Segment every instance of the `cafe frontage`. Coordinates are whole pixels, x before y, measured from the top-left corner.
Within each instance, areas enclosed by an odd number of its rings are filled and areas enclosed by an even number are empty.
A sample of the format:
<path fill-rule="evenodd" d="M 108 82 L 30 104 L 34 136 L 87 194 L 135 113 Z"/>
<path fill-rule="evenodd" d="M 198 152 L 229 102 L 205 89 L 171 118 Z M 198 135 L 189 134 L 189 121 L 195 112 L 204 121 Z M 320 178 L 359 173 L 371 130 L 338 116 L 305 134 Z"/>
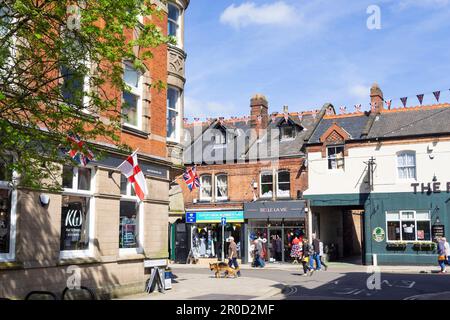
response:
<path fill-rule="evenodd" d="M 243 258 L 243 263 L 252 263 L 252 244 L 254 240 L 260 238 L 263 242 L 263 251 L 266 253 L 264 257 L 265 261 L 269 263 L 275 263 L 292 262 L 291 252 L 292 242 L 296 237 L 300 239 L 307 236 L 306 217 L 306 202 L 302 200 L 289 200 L 285 201 L 257 201 L 244 204 L 244 216 L 245 222 L 244 229 L 246 240 L 245 256 Z"/>

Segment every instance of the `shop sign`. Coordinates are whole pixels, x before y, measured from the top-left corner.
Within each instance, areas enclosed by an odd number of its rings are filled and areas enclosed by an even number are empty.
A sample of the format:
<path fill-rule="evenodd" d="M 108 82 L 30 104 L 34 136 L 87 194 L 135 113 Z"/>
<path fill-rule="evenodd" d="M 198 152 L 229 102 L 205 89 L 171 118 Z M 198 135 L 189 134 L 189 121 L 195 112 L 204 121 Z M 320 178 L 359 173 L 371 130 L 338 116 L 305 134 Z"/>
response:
<path fill-rule="evenodd" d="M 380 242 L 384 241 L 385 237 L 385 232 L 382 227 L 377 227 L 373 230 L 372 235 L 373 241 Z"/>
<path fill-rule="evenodd" d="M 444 183 L 438 182 L 435 182 L 431 183 L 411 183 L 411 187 L 413 188 L 413 193 L 416 194 L 419 192 L 423 194 L 438 193 L 445 192 L 450 193 L 450 182 Z M 443 187 L 446 189 L 444 192 Z"/>
<path fill-rule="evenodd" d="M 443 225 L 433 225 L 432 228 L 432 233 L 433 239 L 437 237 L 444 237 L 445 235 L 445 226 Z"/>
<path fill-rule="evenodd" d="M 259 201 L 247 203 L 244 204 L 245 218 L 250 219 L 262 219 L 297 218 L 305 218 L 305 209 L 306 205 L 305 201 L 301 200 L 297 200 L 295 201 Z"/>
<path fill-rule="evenodd" d="M 244 222 L 244 218 L 243 211 L 206 211 L 202 212 L 186 212 L 186 223 L 221 223 L 222 217 L 224 217 L 227 223 L 240 222 Z"/>

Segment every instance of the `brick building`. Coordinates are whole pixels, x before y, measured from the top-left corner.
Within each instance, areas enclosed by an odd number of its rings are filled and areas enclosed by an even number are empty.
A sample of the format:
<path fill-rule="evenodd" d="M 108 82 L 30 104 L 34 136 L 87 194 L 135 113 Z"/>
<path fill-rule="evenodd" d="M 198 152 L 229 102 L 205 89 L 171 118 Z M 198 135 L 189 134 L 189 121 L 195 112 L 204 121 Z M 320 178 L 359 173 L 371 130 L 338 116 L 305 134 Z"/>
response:
<path fill-rule="evenodd" d="M 240 257 L 244 262 L 250 260 L 250 247 L 252 238 L 259 236 L 267 239 L 267 261 L 290 261 L 290 245 L 293 237 L 306 235 L 306 204 L 303 200 L 303 192 L 307 187 L 307 174 L 305 156 L 302 150 L 304 141 L 325 112 L 325 108 L 319 112 L 289 113 L 288 108 L 284 107 L 283 113 L 268 114 L 268 102 L 263 95 L 255 95 L 250 101 L 250 115 L 242 118 L 212 119 L 207 122 L 187 124 L 185 128 L 186 146 L 184 156 L 186 166 L 195 166 L 200 179 L 200 188 L 191 192 L 182 181 L 178 180 L 183 189 L 186 217 L 179 216 L 177 237 L 178 243 L 186 243 L 185 247 L 179 249 L 177 260 L 183 261 L 187 252 L 191 250 L 199 258 L 221 258 L 222 250 L 222 232 L 220 224 L 222 216 L 226 218 L 224 239 L 232 235 L 240 247 Z"/>
<path fill-rule="evenodd" d="M 168 255 L 167 227 L 168 223 L 170 178 L 180 163 L 172 149 L 178 145 L 179 139 L 168 139 L 168 131 L 181 135 L 183 111 L 182 96 L 184 81 L 184 51 L 178 47 L 182 43 L 184 11 L 189 4 L 188 0 L 173 0 L 166 4 L 160 1 L 154 1 L 164 14 L 151 20 L 160 30 L 177 38 L 177 47 L 163 45 L 152 50 L 153 58 L 146 62 L 148 71 L 142 74 L 124 61 L 124 79 L 132 88 L 133 98 L 120 92 L 108 92 L 122 97 L 122 102 L 128 102 L 128 110 L 121 129 L 120 139 L 134 150 L 138 149 L 139 164 L 146 178 L 149 193 L 144 201 L 139 202 L 131 186 L 116 168 L 128 156 L 121 153 L 114 146 L 100 140 L 95 142 L 107 153 L 103 160 L 90 162 L 86 167 L 61 167 L 61 177 L 64 190 L 60 193 L 37 191 L 11 187 L 12 176 L 7 174 L 0 165 L 0 297 L 23 298 L 30 291 L 49 291 L 59 295 L 73 276 L 80 280 L 80 285 L 95 289 L 99 297 L 105 298 L 123 294 L 143 291 L 147 277 L 143 263 L 150 260 L 153 265 L 166 266 Z M 151 85 L 159 81 L 170 84 L 168 92 L 156 89 Z M 175 50 L 182 58 L 172 58 Z M 144 17 L 142 23 L 148 23 L 150 18 Z M 170 67 L 175 61 L 178 69 Z M 126 79 L 136 79 L 131 84 Z M 131 30 L 127 37 L 133 37 Z M 175 88 L 178 93 L 173 97 Z"/>

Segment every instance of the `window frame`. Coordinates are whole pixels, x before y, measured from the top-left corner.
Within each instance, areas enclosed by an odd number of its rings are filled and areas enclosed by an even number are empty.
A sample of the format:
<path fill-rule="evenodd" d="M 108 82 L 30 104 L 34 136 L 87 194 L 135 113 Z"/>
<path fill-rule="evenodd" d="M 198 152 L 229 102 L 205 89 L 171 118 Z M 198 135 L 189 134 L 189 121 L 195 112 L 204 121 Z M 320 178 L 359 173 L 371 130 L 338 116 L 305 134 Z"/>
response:
<path fill-rule="evenodd" d="M 262 199 L 271 199 L 274 197 L 275 193 L 275 181 L 273 171 L 261 171 L 259 177 L 260 175 L 260 186 L 259 191 L 261 200 Z M 263 187 L 262 189 L 263 184 L 270 184 L 268 183 L 263 183 L 262 180 L 263 175 L 271 176 L 272 178 L 272 183 L 271 181 L 272 187 L 272 195 L 270 196 L 264 196 L 262 193 Z"/>
<path fill-rule="evenodd" d="M 0 253 L 0 262 L 10 262 L 15 261 L 16 255 L 15 248 L 16 250 L 17 220 L 17 202 L 18 200 L 17 189 L 12 186 L 12 182 L 18 180 L 18 175 L 16 171 L 12 171 L 12 181 L 9 181 L 4 180 L 0 180 L 0 189 L 7 190 L 11 192 L 10 197 L 11 197 L 10 204 L 9 220 L 10 225 L 9 236 L 9 249 L 8 253 Z"/>
<path fill-rule="evenodd" d="M 213 198 L 213 194 L 214 190 L 213 191 L 214 186 L 213 175 L 211 174 L 203 174 L 198 178 L 200 179 L 199 198 L 200 201 L 209 202 L 207 201 L 211 202 Z M 204 188 L 204 184 L 202 180 L 205 177 L 210 177 L 211 181 L 211 185 L 210 186 L 211 190 L 210 194 L 212 194 L 208 197 L 206 197 L 202 196 L 202 191 Z"/>
<path fill-rule="evenodd" d="M 291 174 L 290 170 L 286 169 L 281 169 L 276 172 L 276 198 L 283 199 L 287 199 L 291 198 L 291 183 L 290 176 L 291 178 L 290 172 Z M 287 182 L 280 182 L 283 184 L 289 184 L 289 195 L 287 196 L 281 196 L 278 194 L 279 190 L 280 181 L 279 180 L 279 174 L 284 172 L 287 172 L 289 175 L 289 181 Z"/>
<path fill-rule="evenodd" d="M 89 198 L 89 206 L 88 210 L 89 220 L 89 241 L 88 248 L 83 250 L 59 250 L 59 259 L 61 260 L 79 258 L 94 257 L 94 250 L 95 246 L 94 242 L 95 238 L 95 199 L 94 195 L 96 176 L 96 169 L 91 166 L 87 166 L 83 167 L 91 170 L 90 190 L 78 190 L 78 167 L 72 167 L 74 171 L 73 182 L 72 186 L 74 186 L 77 188 L 63 188 L 62 195 L 67 196 L 75 196 Z M 62 206 L 60 209 L 60 216 L 62 219 Z"/>
<path fill-rule="evenodd" d="M 413 181 L 417 181 L 417 162 L 416 151 L 412 150 L 403 150 L 396 153 L 396 176 L 399 181 L 406 181 L 404 182 Z M 399 166 L 399 158 L 404 155 L 413 155 L 414 157 L 414 166 L 408 165 Z M 406 169 L 409 168 L 414 168 L 414 177 L 401 178 L 400 175 L 400 169 Z"/>
<path fill-rule="evenodd" d="M 295 126 L 289 124 L 285 124 L 285 125 L 280 126 L 280 141 L 288 141 L 295 140 L 296 136 L 296 133 Z M 286 129 L 288 129 L 292 130 L 292 135 L 288 137 L 284 135 L 284 133 Z"/>
<path fill-rule="evenodd" d="M 181 90 L 176 87 L 172 86 L 169 85 L 167 89 L 167 120 L 166 127 L 167 133 L 166 131 L 167 140 L 170 141 L 175 142 L 180 140 L 181 134 L 180 110 L 181 106 L 180 104 L 181 100 L 181 96 L 182 94 Z M 169 120 L 170 122 L 169 115 L 169 111 L 174 111 L 176 115 L 175 118 L 175 122 L 174 131 L 169 137 L 168 133 L 168 129 L 167 131 Z M 177 98 L 175 104 L 175 108 L 171 108 L 169 102 L 169 93 L 168 95 L 169 90 L 174 90 L 177 94 Z"/>
<path fill-rule="evenodd" d="M 137 195 L 133 195 L 131 191 L 133 190 L 132 184 L 127 179 L 126 190 L 125 194 L 121 193 L 120 202 L 134 202 L 138 206 L 137 211 L 138 216 L 136 220 L 137 220 L 137 229 L 138 233 L 137 240 L 137 247 L 133 248 L 120 248 L 120 240 L 118 244 L 119 250 L 119 256 L 123 256 L 137 254 L 142 254 L 144 250 L 143 248 L 144 238 L 144 205 L 142 201 L 141 202 Z M 120 226 L 120 203 L 119 204 L 119 228 Z M 117 238 L 120 239 L 120 233 Z M 121 175 L 121 180 L 123 176 L 125 176 Z"/>
<path fill-rule="evenodd" d="M 337 144 L 339 145 L 330 145 L 326 146 L 327 160 L 327 170 L 332 171 L 345 170 L 345 146 L 341 144 Z M 335 151 L 334 155 L 338 154 L 336 151 L 337 148 L 342 148 L 342 153 L 343 157 L 342 158 L 342 168 L 338 168 L 338 159 L 337 157 L 331 158 L 330 157 L 329 149 L 335 149 Z M 336 168 L 330 168 L 330 161 L 334 161 L 332 160 L 336 161 Z"/>
<path fill-rule="evenodd" d="M 168 2 L 168 32 L 168 36 L 173 36 L 176 40 L 176 47 L 181 48 L 183 48 L 183 43 L 181 35 L 182 23 L 182 19 L 181 19 L 183 11 L 178 5 L 174 3 Z M 169 15 L 170 5 L 178 11 L 178 17 L 177 21 L 176 21 L 169 17 Z M 169 24 L 172 23 L 176 25 L 176 35 L 174 36 L 169 34 L 169 29 L 170 31 Z"/>
<path fill-rule="evenodd" d="M 214 182 L 215 200 L 218 201 L 227 201 L 228 199 L 229 184 L 228 183 L 228 174 L 226 173 L 219 173 L 214 176 Z M 226 178 L 226 186 L 227 190 L 226 192 L 226 196 L 223 196 L 219 197 L 218 194 L 218 177 L 220 177 L 221 176 L 225 176 Z"/>
<path fill-rule="evenodd" d="M 123 61 L 123 69 L 124 71 L 122 77 L 124 83 L 128 86 L 130 90 L 125 93 L 131 94 L 137 97 L 136 102 L 136 115 L 137 121 L 136 125 L 131 123 L 127 122 L 128 120 L 123 115 L 123 106 L 125 103 L 124 95 L 125 91 L 122 92 L 121 101 L 122 101 L 121 108 L 122 122 L 122 126 L 132 128 L 138 130 L 142 130 L 143 120 L 142 121 L 143 113 L 143 96 L 144 92 L 143 87 L 143 75 L 140 71 L 133 67 L 132 63 L 128 61 Z M 126 82 L 124 77 L 125 73 L 125 69 L 128 67 L 136 71 L 138 75 L 137 87 L 130 84 Z"/>
<path fill-rule="evenodd" d="M 409 243 L 422 242 L 427 243 L 433 240 L 432 237 L 431 214 L 430 210 L 401 210 L 395 211 L 385 211 L 386 229 L 386 243 L 393 243 L 404 242 Z M 418 240 L 417 235 L 417 222 L 429 222 L 429 230 L 430 240 Z M 414 221 L 414 240 L 403 240 L 402 222 L 404 221 Z M 399 222 L 400 230 L 400 240 L 389 240 L 388 223 L 390 222 Z M 417 212 L 423 213 L 425 212 L 429 214 L 429 219 L 417 219 Z M 401 214 L 411 212 L 415 215 L 413 219 L 403 219 Z M 388 213 L 394 213 L 399 215 L 399 219 L 388 219 L 387 216 Z"/>

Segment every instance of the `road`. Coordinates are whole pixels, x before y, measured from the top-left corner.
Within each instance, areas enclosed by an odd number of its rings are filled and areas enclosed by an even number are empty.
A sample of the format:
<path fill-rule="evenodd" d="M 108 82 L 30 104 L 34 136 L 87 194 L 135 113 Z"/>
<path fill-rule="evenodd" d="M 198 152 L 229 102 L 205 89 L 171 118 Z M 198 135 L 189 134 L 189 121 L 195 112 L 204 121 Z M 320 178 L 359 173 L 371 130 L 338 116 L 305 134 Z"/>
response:
<path fill-rule="evenodd" d="M 258 279 L 263 279 L 275 281 L 285 286 L 283 293 L 271 297 L 271 299 L 289 300 L 326 299 L 376 300 L 381 299 L 399 300 L 408 299 L 422 299 L 426 295 L 445 292 L 450 292 L 450 275 L 446 274 L 421 273 L 381 273 L 375 282 L 375 275 L 359 271 L 332 270 L 316 272 L 311 276 L 303 277 L 299 267 L 298 269 L 283 270 L 275 269 L 252 269 L 242 270 L 243 277 L 255 279 L 254 284 L 258 286 Z M 179 268 L 175 267 L 172 272 L 176 275 L 199 273 L 208 277 L 211 273 L 208 268 L 196 269 Z M 369 276 L 372 276 L 372 285 L 370 290 L 367 284 Z M 446 294 L 438 299 L 450 299 L 450 294 Z"/>

